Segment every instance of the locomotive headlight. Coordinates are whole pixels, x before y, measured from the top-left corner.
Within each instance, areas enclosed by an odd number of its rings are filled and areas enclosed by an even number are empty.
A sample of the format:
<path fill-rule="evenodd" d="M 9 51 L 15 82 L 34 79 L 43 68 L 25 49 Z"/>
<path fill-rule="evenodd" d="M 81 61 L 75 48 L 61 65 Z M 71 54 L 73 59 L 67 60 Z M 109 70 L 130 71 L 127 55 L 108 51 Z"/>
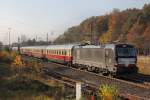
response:
<path fill-rule="evenodd" d="M 127 60 L 125 63 L 126 68 L 127 66 L 128 68 L 129 63 Z"/>

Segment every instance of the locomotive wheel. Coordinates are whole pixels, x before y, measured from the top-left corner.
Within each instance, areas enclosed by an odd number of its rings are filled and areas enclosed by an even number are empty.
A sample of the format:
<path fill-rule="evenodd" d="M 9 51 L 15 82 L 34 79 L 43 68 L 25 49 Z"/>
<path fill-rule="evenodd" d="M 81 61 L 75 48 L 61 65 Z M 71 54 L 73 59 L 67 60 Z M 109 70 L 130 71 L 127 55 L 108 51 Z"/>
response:
<path fill-rule="evenodd" d="M 102 74 L 105 76 L 108 76 L 110 74 L 108 70 L 104 70 Z"/>
<path fill-rule="evenodd" d="M 70 62 L 66 64 L 68 65 L 66 66 L 71 67 L 72 64 Z"/>

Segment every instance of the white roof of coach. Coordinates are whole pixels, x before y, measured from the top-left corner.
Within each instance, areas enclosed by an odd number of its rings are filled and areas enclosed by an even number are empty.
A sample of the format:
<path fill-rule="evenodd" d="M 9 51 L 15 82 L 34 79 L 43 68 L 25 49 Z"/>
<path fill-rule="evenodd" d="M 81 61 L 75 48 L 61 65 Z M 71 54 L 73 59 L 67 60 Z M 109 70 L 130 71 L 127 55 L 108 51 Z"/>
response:
<path fill-rule="evenodd" d="M 47 49 L 53 49 L 51 50 L 60 49 L 72 49 L 74 45 L 75 46 L 78 44 L 67 44 L 65 45 L 51 45 L 47 46 L 46 50 Z"/>
<path fill-rule="evenodd" d="M 18 47 L 12 47 L 13 51 L 15 49 L 18 49 Z"/>
<path fill-rule="evenodd" d="M 22 47 L 20 48 L 27 49 L 44 49 L 48 46 L 28 46 L 24 47 Z"/>
<path fill-rule="evenodd" d="M 87 45 L 83 46 L 75 46 L 75 48 L 101 48 L 101 46 L 99 45 Z"/>

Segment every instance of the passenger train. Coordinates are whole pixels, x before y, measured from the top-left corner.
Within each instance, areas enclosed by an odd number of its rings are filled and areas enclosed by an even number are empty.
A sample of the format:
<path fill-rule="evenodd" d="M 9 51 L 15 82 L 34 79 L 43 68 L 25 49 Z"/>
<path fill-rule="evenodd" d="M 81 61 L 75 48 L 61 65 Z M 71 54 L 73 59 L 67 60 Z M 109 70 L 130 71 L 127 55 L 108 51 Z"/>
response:
<path fill-rule="evenodd" d="M 137 61 L 137 58 L 136 49 L 133 45 L 127 44 L 114 44 L 94 45 L 87 45 L 73 44 L 70 44 L 66 45 L 59 45 L 39 46 L 32 46 L 22 47 L 20 48 L 20 52 L 21 54 L 35 57 L 63 64 L 67 64 L 69 66 L 79 68 L 83 68 L 88 70 L 89 71 L 93 71 L 97 73 L 101 73 L 105 75 L 118 75 L 131 72 L 137 72 L 138 69 L 136 65 Z M 14 50 L 18 49 L 14 47 L 13 50 Z"/>

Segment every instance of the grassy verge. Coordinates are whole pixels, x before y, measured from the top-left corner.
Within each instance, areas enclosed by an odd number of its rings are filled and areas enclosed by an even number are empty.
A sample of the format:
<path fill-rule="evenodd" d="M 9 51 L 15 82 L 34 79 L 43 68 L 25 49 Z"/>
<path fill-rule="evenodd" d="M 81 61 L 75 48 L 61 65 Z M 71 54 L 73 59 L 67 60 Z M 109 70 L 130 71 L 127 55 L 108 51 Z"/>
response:
<path fill-rule="evenodd" d="M 17 74 L 13 74 L 9 69 L 9 64 L 1 63 L 0 64 L 0 73 L 1 77 L 0 82 L 0 100 L 21 100 L 23 98 L 27 100 L 41 100 L 38 98 L 42 98 L 42 100 L 48 100 L 53 97 L 54 99 L 55 95 L 62 94 L 59 92 L 63 92 L 61 90 L 62 87 L 54 85 L 50 86 L 44 84 L 38 81 L 34 80 L 32 80 L 21 75 Z"/>
<path fill-rule="evenodd" d="M 138 63 L 139 71 L 140 73 L 150 75 L 150 57 L 148 56 L 139 56 L 138 59 Z"/>
<path fill-rule="evenodd" d="M 20 63 L 20 59 L 19 61 L 17 57 L 17 61 L 16 59 L 12 60 L 12 62 L 7 62 L 7 58 L 4 62 L 4 60 L 0 61 L 0 100 L 19 100 L 23 99 L 24 100 L 60 100 L 61 98 L 65 98 L 68 93 L 67 94 L 65 87 L 64 89 L 64 85 L 53 80 L 48 80 L 48 83 L 50 84 L 45 84 L 45 80 L 40 77 L 42 73 L 41 72 L 40 70 L 42 65 L 41 64 L 40 62 L 32 61 L 28 61 L 22 65 L 22 63 Z M 19 65 L 21 64 L 21 66 Z"/>

